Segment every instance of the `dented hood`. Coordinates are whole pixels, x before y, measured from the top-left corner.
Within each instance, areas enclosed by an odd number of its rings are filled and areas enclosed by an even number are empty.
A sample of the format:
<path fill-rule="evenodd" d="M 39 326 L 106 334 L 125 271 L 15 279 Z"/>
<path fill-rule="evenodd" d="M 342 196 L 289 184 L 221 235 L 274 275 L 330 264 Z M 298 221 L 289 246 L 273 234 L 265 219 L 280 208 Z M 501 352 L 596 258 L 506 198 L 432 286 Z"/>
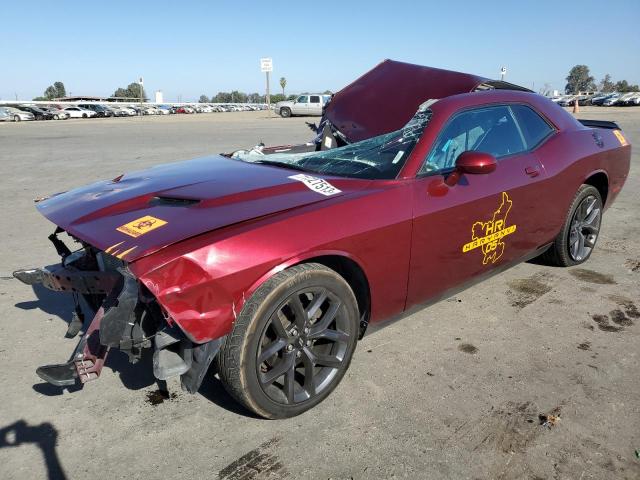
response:
<path fill-rule="evenodd" d="M 168 164 L 125 175 L 110 181 L 102 181 L 57 195 L 38 203 L 37 207 L 45 217 L 77 238 L 130 262 L 179 241 L 229 225 L 294 208 L 342 196 L 363 187 L 369 182 L 365 180 L 325 177 L 310 173 L 316 178 L 325 178 L 337 191 L 322 195 L 298 179 L 288 178 L 303 173 L 277 167 L 248 163 L 219 156 L 213 156 L 188 161 Z"/>
<path fill-rule="evenodd" d="M 325 116 L 351 143 L 400 129 L 410 120 L 420 104 L 430 99 L 440 99 L 452 95 L 471 92 L 488 79 L 464 73 L 422 66 L 390 60 L 386 60 L 381 63 L 335 94 L 325 110 Z"/>

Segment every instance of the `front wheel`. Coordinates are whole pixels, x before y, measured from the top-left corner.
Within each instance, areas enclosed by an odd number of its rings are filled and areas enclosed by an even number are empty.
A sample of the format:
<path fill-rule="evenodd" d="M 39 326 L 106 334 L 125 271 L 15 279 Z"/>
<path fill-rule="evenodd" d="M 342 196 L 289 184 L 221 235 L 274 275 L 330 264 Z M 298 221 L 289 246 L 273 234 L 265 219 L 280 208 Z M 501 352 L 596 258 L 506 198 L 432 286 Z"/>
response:
<path fill-rule="evenodd" d="M 82 118 L 88 118 L 88 115 L 86 114 L 82 114 Z"/>
<path fill-rule="evenodd" d="M 281 117 L 285 118 L 290 117 L 291 117 L 291 111 L 289 108 L 285 107 L 283 108 L 281 108 L 280 113 Z"/>
<path fill-rule="evenodd" d="M 218 370 L 224 386 L 233 397 L 256 414 L 271 419 L 292 417 L 312 408 L 323 400 L 335 389 L 347 370 L 357 343 L 359 319 L 356 299 L 348 283 L 336 272 L 320 264 L 309 263 L 294 266 L 275 275 L 257 290 L 245 304 L 231 332 L 226 338 L 218 356 Z"/>
<path fill-rule="evenodd" d="M 17 115 L 14 116 L 14 121 L 16 122 L 20 122 L 21 120 L 21 118 Z"/>
<path fill-rule="evenodd" d="M 59 115 L 54 115 L 53 118 L 55 120 L 59 120 Z"/>
<path fill-rule="evenodd" d="M 552 264 L 565 267 L 581 264 L 589 258 L 595 246 L 598 237 L 601 224 L 603 207 L 601 195 L 597 189 L 590 185 L 583 184 L 578 190 L 571 205 L 566 219 L 562 229 L 550 248 L 543 255 L 543 259 Z"/>

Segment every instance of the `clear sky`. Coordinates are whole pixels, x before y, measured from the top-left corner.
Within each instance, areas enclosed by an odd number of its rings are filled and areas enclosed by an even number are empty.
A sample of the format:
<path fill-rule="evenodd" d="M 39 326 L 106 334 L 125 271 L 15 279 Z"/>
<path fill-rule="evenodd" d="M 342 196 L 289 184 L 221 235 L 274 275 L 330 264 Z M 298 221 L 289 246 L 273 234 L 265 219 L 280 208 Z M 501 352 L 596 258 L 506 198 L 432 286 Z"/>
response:
<path fill-rule="evenodd" d="M 259 72 L 259 57 L 273 57 L 274 88 L 278 91 L 278 78 L 287 77 L 287 92 L 337 90 L 385 58 L 462 71 L 498 79 L 501 65 L 508 67 L 506 80 L 537 90 L 547 83 L 562 91 L 568 71 L 574 64 L 587 64 L 598 81 L 608 72 L 614 79 L 640 83 L 640 0 L 617 0 L 613 6 L 604 1 L 550 1 L 544 0 L 482 1 L 412 0 L 317 2 L 220 0 L 214 1 L 36 1 L 24 0 L 1 2 L 2 38 L 0 45 L 0 99 L 29 99 L 40 94 L 56 80 L 63 81 L 69 94 L 108 95 L 143 75 L 147 93 L 162 89 L 166 101 L 195 100 L 200 94 L 213 95 L 219 91 L 264 92 L 264 75 Z"/>

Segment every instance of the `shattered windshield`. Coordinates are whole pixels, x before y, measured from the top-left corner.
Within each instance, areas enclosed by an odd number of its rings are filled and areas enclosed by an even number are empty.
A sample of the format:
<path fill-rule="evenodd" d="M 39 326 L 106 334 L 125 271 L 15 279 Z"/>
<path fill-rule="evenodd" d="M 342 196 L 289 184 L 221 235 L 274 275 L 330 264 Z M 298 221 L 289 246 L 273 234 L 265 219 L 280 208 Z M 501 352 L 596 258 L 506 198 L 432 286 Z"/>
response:
<path fill-rule="evenodd" d="M 428 102 L 425 102 L 407 124 L 402 129 L 341 147 L 327 150 L 301 153 L 277 153 L 265 155 L 260 150 L 242 151 L 236 152 L 233 157 L 246 162 L 266 164 L 310 172 L 323 174 L 368 179 L 392 179 L 396 177 L 420 138 L 431 116 L 431 112 L 428 108 Z"/>

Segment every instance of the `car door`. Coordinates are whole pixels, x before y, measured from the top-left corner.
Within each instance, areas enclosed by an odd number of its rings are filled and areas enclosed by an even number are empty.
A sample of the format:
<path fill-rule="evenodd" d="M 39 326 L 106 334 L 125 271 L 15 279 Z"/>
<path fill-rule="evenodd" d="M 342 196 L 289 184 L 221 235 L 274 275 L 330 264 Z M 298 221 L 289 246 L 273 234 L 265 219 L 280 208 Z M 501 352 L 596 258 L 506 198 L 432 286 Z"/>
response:
<path fill-rule="evenodd" d="M 321 99 L 319 95 L 311 95 L 309 98 L 309 105 L 308 114 L 311 115 L 318 115 L 318 116 L 322 114 L 322 106 Z"/>
<path fill-rule="evenodd" d="M 296 115 L 307 115 L 308 113 L 309 95 L 300 95 L 295 101 L 292 107 L 292 113 Z"/>
<path fill-rule="evenodd" d="M 414 220 L 407 303 L 407 307 L 428 301 L 465 285 L 497 269 L 504 268 L 535 251 L 544 240 L 544 210 L 540 201 L 544 196 L 545 173 L 533 150 L 537 146 L 527 141 L 521 127 L 517 122 L 512 107 L 507 105 L 495 105 L 461 111 L 453 115 L 445 125 L 433 145 L 414 184 L 413 204 Z M 455 185 L 449 186 L 443 183 L 453 169 L 457 157 L 466 150 L 480 151 L 492 154 L 497 160 L 496 170 L 491 173 L 479 175 L 463 174 Z M 553 133 L 552 127 L 541 119 L 548 135 Z"/>

